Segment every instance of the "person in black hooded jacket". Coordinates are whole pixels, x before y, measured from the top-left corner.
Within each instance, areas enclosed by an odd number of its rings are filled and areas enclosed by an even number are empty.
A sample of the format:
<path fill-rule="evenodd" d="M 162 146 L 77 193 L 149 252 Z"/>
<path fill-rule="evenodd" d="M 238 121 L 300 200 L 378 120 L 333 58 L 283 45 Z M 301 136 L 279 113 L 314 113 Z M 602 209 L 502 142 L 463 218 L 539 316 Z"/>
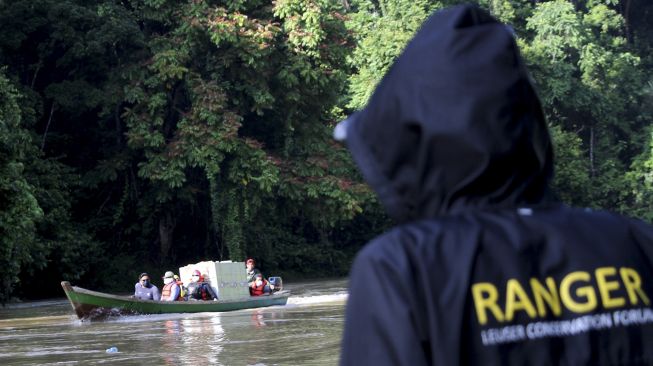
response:
<path fill-rule="evenodd" d="M 340 364 L 345 365 L 548 365 L 653 364 L 653 312 L 650 307 L 653 294 L 653 229 L 642 222 L 610 213 L 569 207 L 552 200 L 548 185 L 552 175 L 552 148 L 543 113 L 510 29 L 476 6 L 463 5 L 436 12 L 424 24 L 386 74 L 365 108 L 339 124 L 334 131 L 335 138 L 345 142 L 362 174 L 398 225 L 367 244 L 356 257 L 351 272 Z"/>

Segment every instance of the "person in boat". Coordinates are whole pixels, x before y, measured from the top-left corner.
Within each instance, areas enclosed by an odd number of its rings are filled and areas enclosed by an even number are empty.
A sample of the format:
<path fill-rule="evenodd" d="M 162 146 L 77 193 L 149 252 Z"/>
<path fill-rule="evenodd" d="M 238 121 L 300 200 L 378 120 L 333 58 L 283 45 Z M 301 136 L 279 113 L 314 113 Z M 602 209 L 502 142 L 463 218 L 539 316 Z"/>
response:
<path fill-rule="evenodd" d="M 217 300 L 218 298 L 213 289 L 209 283 L 205 282 L 204 277 L 199 270 L 194 270 L 191 278 L 191 282 L 187 286 L 188 300 Z"/>
<path fill-rule="evenodd" d="M 247 281 L 249 286 L 251 287 L 253 282 L 255 278 L 255 275 L 260 273 L 260 272 L 255 266 L 256 264 L 254 259 L 249 257 L 246 261 L 247 277 Z"/>
<path fill-rule="evenodd" d="M 140 273 L 138 281 L 135 286 L 134 298 L 145 300 L 159 300 L 160 297 L 159 290 L 155 285 L 150 282 L 150 277 L 148 273 Z"/>
<path fill-rule="evenodd" d="M 181 296 L 181 290 L 174 278 L 174 273 L 171 271 L 166 271 L 163 278 L 164 285 L 161 291 L 161 301 L 180 301 L 184 299 Z"/>
<path fill-rule="evenodd" d="M 254 280 L 250 286 L 249 290 L 251 296 L 260 296 L 266 294 L 270 294 L 272 291 L 270 285 L 260 272 L 254 276 Z"/>
<path fill-rule="evenodd" d="M 556 200 L 549 187 L 553 174 L 553 148 L 542 107 L 512 31 L 478 6 L 462 5 L 438 11 L 426 21 L 386 73 L 365 107 L 336 126 L 333 137 L 345 143 L 363 176 L 397 225 L 369 242 L 357 255 L 350 272 L 340 365 L 544 365 L 653 364 L 653 313 L 650 308 L 653 297 L 653 227 L 645 222 L 606 211 L 569 207 Z"/>

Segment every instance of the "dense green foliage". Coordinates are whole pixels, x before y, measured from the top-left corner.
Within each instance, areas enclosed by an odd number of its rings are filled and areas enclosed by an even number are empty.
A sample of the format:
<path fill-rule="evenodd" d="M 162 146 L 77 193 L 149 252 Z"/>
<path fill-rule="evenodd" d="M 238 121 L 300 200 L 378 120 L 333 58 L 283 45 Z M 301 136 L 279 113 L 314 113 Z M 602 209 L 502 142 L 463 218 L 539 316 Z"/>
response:
<path fill-rule="evenodd" d="M 0 238 L 0 303 L 13 296 L 60 295 L 58 281 L 68 279 L 89 287 L 127 290 L 141 270 L 157 273 L 195 261 L 258 258 L 263 271 L 296 276 L 345 275 L 356 250 L 388 224 L 371 191 L 362 182 L 343 147 L 331 141 L 330 131 L 335 121 L 365 104 L 376 84 L 426 17 L 435 10 L 461 1 L 395 0 L 249 0 L 198 1 L 144 0 L 6 0 L 0 2 Z M 645 0 L 480 0 L 479 4 L 513 27 L 542 97 L 556 147 L 556 192 L 563 201 L 577 205 L 613 209 L 653 221 L 653 99 L 651 3 Z M 27 275 L 39 293 L 20 287 Z"/>
<path fill-rule="evenodd" d="M 35 240 L 35 221 L 40 218 L 43 214 L 35 197 L 35 188 L 25 179 L 24 164 L 33 153 L 29 134 L 22 124 L 17 92 L 10 84 L 3 74 L 0 74 L 0 200 L 2 206 L 0 213 L 0 264 L 5 270 L 0 277 L 0 298 L 5 298 L 11 293 L 12 287 L 18 280 L 18 273 L 22 267 L 32 262 L 34 253 L 38 250 Z"/>

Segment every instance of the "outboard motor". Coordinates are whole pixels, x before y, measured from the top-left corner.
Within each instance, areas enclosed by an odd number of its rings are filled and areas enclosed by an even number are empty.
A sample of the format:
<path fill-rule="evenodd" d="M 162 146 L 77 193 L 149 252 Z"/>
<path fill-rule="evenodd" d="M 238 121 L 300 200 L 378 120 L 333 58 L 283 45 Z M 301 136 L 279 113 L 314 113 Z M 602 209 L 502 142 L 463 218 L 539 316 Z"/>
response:
<path fill-rule="evenodd" d="M 281 277 L 270 277 L 268 280 L 269 283 L 271 287 L 273 293 L 278 291 L 282 290 L 283 286 L 283 282 Z"/>

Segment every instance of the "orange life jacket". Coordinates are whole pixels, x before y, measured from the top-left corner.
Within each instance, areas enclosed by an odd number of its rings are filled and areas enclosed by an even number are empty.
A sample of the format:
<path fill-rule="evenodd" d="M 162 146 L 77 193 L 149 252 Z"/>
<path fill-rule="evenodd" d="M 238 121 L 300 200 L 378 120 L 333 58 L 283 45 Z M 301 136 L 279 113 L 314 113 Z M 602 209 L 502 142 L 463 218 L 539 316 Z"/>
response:
<path fill-rule="evenodd" d="M 256 286 L 255 283 L 253 283 L 249 290 L 250 290 L 250 295 L 253 296 L 260 296 L 264 294 L 264 290 L 266 285 L 268 285 L 268 282 L 265 278 L 264 280 L 263 278 L 262 283 L 260 286 Z"/>
<path fill-rule="evenodd" d="M 161 299 L 168 298 L 171 294 L 171 289 L 174 284 L 176 284 L 176 282 L 174 281 L 166 285 L 162 288 L 161 295 Z M 179 295 L 175 301 L 179 301 L 183 300 L 183 297 L 181 295 L 181 286 L 180 289 Z"/>

